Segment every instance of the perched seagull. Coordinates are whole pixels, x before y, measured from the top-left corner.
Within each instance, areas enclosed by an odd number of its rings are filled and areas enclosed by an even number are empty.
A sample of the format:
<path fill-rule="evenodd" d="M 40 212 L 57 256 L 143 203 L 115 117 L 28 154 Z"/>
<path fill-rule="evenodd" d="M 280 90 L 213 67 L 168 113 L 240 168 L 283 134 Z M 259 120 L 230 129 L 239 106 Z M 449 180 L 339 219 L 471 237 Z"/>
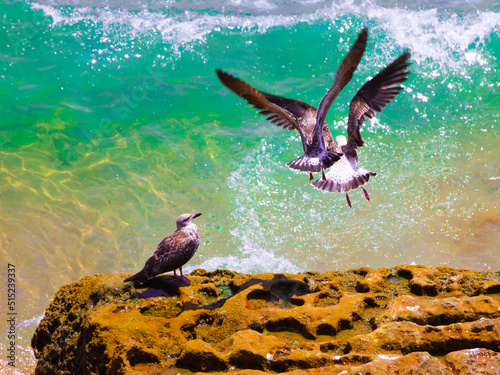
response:
<path fill-rule="evenodd" d="M 182 266 L 188 262 L 196 252 L 200 242 L 199 228 L 192 220 L 201 215 L 200 212 L 195 214 L 183 214 L 179 216 L 176 222 L 177 230 L 163 239 L 158 245 L 151 257 L 147 261 L 144 267 L 141 271 L 127 279 L 123 282 L 129 282 L 137 281 L 141 284 L 157 275 L 174 270 L 174 277 L 186 280 L 182 273 Z M 177 276 L 176 269 L 180 269 L 180 277 Z"/>
<path fill-rule="evenodd" d="M 321 101 L 318 109 L 300 100 L 290 99 L 262 92 L 237 78 L 220 70 L 215 70 L 222 83 L 257 109 L 261 114 L 269 115 L 268 120 L 286 129 L 296 130 L 301 137 L 304 154 L 286 165 L 290 168 L 310 173 L 311 181 L 313 177 L 311 172 L 319 172 L 330 167 L 342 157 L 341 151 L 335 149 L 333 138 L 324 120 L 331 105 L 340 92 L 351 79 L 363 55 L 367 42 L 368 33 L 366 27 L 359 35 L 356 41 L 344 59 L 339 67 L 333 84 Z"/>
<path fill-rule="evenodd" d="M 403 88 L 399 85 L 406 80 L 409 73 L 406 69 L 410 64 L 408 60 L 410 56 L 409 52 L 405 52 L 374 77 L 365 83 L 353 98 L 350 104 L 347 131 L 347 139 L 343 136 L 338 136 L 332 151 L 344 153 L 341 159 L 333 165 L 326 175 L 326 179 L 317 180 L 312 183 L 316 188 L 331 192 L 345 192 L 348 205 L 351 207 L 348 191 L 358 188 L 368 182 L 369 177 L 377 174 L 358 167 L 358 156 L 357 147 L 365 146 L 359 131 L 366 118 L 372 118 L 376 112 L 380 112 Z M 367 190 L 362 186 L 366 199 L 370 200 Z"/>

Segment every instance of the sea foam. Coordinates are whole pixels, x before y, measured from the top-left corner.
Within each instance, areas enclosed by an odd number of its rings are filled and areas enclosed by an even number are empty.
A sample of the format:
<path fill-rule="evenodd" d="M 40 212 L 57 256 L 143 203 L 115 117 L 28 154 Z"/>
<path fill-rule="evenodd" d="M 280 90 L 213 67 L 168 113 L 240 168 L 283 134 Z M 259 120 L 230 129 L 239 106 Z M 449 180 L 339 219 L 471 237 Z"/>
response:
<path fill-rule="evenodd" d="M 489 58 L 482 53 L 484 43 L 500 26 L 500 13 L 489 10 L 486 6 L 469 9 L 460 13 L 446 8 L 438 8 L 431 4 L 425 8 L 417 9 L 400 6 L 379 5 L 375 0 L 366 0 L 359 4 L 352 1 L 339 1 L 332 4 L 322 1 L 293 2 L 285 7 L 279 2 L 260 1 L 244 4 L 236 0 L 220 2 L 178 2 L 165 4 L 144 2 L 124 3 L 113 1 L 76 1 L 40 0 L 30 4 L 33 9 L 43 11 L 44 15 L 51 18 L 53 27 L 83 23 L 93 25 L 109 37 L 115 35 L 118 29 L 125 30 L 129 38 L 154 34 L 160 36 L 162 43 L 167 43 L 176 48 L 194 43 L 205 42 L 208 35 L 219 32 L 223 29 L 232 30 L 237 33 L 264 33 L 276 27 L 289 27 L 299 24 L 335 23 L 339 19 L 346 18 L 348 26 L 367 25 L 376 33 L 385 33 L 385 39 L 379 40 L 377 48 L 383 50 L 390 49 L 395 45 L 411 50 L 413 59 L 418 62 L 431 61 L 441 67 L 459 69 L 465 65 L 486 64 Z M 346 25 L 336 23 L 335 27 L 341 32 L 346 29 Z"/>

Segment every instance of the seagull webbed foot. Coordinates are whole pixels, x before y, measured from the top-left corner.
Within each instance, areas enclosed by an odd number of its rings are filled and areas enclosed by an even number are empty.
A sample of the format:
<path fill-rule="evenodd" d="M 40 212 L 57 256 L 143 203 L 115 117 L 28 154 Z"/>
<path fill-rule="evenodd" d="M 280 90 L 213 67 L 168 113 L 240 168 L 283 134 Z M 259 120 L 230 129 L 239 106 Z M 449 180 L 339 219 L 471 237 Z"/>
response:
<path fill-rule="evenodd" d="M 310 172 L 310 180 L 311 182 L 314 178 L 312 172 Z"/>

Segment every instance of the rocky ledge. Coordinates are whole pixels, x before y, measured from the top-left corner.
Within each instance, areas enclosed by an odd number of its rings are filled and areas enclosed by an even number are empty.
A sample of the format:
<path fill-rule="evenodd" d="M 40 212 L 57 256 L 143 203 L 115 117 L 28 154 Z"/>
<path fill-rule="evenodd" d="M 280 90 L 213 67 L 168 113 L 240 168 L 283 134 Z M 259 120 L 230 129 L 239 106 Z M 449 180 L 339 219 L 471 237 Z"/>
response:
<path fill-rule="evenodd" d="M 31 342 L 38 360 L 35 374 L 189 374 L 193 373 L 242 374 L 284 373 L 291 374 L 500 374 L 500 272 L 479 272 L 422 266 L 399 266 L 386 269 L 365 268 L 346 271 L 320 273 L 248 275 L 224 270 L 211 272 L 196 270 L 189 275 L 190 286 L 171 276 L 160 276 L 150 281 L 145 289 L 137 289 L 122 282 L 131 274 L 97 275 L 83 278 L 59 290 L 36 331 Z"/>

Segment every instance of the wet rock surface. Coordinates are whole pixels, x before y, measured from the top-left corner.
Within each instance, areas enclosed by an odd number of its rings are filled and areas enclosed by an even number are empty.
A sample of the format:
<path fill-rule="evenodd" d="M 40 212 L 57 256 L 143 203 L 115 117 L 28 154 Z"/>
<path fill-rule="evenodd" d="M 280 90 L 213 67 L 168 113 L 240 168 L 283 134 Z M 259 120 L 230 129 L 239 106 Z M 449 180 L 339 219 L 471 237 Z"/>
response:
<path fill-rule="evenodd" d="M 35 374 L 189 374 L 193 373 L 232 374 L 261 374 L 265 373 L 314 374 L 500 374 L 500 273 L 460 270 L 422 266 L 401 266 L 388 269 L 367 269 L 320 273 L 247 275 L 225 270 L 210 272 L 196 270 L 188 276 L 191 285 L 167 275 L 158 277 L 141 286 L 128 285 L 122 281 L 131 274 L 97 275 L 83 278 L 60 289 L 31 340 L 38 361 Z"/>

